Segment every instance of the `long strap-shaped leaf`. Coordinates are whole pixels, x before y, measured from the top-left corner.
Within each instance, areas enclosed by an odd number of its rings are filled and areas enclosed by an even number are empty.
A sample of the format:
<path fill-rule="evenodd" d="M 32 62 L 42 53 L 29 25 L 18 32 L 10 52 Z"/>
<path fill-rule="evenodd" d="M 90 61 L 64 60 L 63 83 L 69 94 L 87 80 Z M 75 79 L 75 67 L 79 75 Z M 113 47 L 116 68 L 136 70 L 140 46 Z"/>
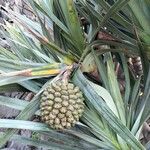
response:
<path fill-rule="evenodd" d="M 71 131 L 71 134 L 75 135 L 80 138 L 80 139 L 73 139 L 68 137 L 68 133 L 65 138 L 64 140 L 62 136 L 66 136 L 65 135 L 52 130 L 48 128 L 47 127 L 47 126 L 41 123 L 37 123 L 29 121 L 16 120 L 0 119 L 0 128 L 12 128 L 33 130 L 39 132 L 41 132 L 42 131 L 47 133 L 49 137 L 50 136 L 53 136 L 50 138 L 56 138 L 57 136 L 57 140 L 61 140 L 61 137 L 64 143 L 66 141 L 73 145 L 74 144 L 78 145 L 78 147 L 80 143 L 77 142 L 79 142 L 84 143 L 85 145 L 84 141 L 81 142 L 81 139 L 82 139 L 86 141 L 90 144 L 92 144 L 101 147 L 105 147 L 107 149 L 109 147 L 111 147 L 112 148 L 110 144 L 105 141 L 104 142 L 98 141 L 100 140 L 88 135 L 87 132 L 87 128 L 86 130 L 86 134 L 82 134 L 72 130 L 69 131 L 69 134 Z M 0 104 L 12 108 L 19 110 L 23 110 L 29 103 L 29 102 L 17 99 L 18 98 L 11 98 L 3 96 L 0 96 Z M 38 111 L 34 114 L 39 115 L 40 115 L 39 111 Z M 60 135 L 55 135 L 58 134 Z M 68 138 L 70 139 L 67 139 Z"/>
<path fill-rule="evenodd" d="M 45 88 L 49 82 L 53 82 L 52 81 L 48 81 L 42 88 L 32 99 L 30 103 L 28 103 L 28 104 L 21 112 L 16 118 L 16 119 L 21 120 L 26 120 L 30 118 L 30 117 L 34 115 L 38 108 L 40 103 L 40 97 L 39 97 L 41 93 Z M 17 130 L 15 129 L 8 129 L 3 136 L 0 136 L 0 147 L 2 147 L 13 135 Z M 57 77 L 56 77 L 52 80 L 54 81 Z"/>
<path fill-rule="evenodd" d="M 94 106 L 95 108 L 101 115 L 111 126 L 116 133 L 125 140 L 127 144 L 131 146 L 133 149 L 138 150 L 143 150 L 145 149 L 131 133 L 114 114 L 102 99 L 93 89 L 91 85 L 90 85 L 88 81 L 83 75 L 79 69 L 74 76 L 73 81 L 81 88 L 84 93 L 86 97 L 86 100 L 89 104 Z"/>
<path fill-rule="evenodd" d="M 37 97 L 33 99 L 34 100 L 30 102 L 25 108 L 17 117 L 17 119 L 27 119 L 31 117 L 35 112 L 37 109 L 39 105 L 39 100 L 37 100 Z M 2 147 L 13 135 L 17 130 L 15 129 L 8 129 L 3 136 L 0 137 L 0 147 Z"/>
<path fill-rule="evenodd" d="M 109 85 L 109 90 L 111 95 L 113 99 L 115 104 L 118 111 L 119 117 L 124 125 L 126 125 L 125 110 L 125 109 L 121 93 L 120 92 L 119 86 L 117 80 L 114 69 L 114 64 L 111 56 L 110 53 L 107 53 L 106 56 L 108 60 L 107 61 L 107 73 Z"/>
<path fill-rule="evenodd" d="M 106 15 L 105 15 L 103 19 L 100 23 L 95 33 L 93 33 L 91 40 L 92 41 L 96 34 L 99 30 L 105 23 L 114 13 L 118 12 L 121 8 L 127 4 L 129 0 L 123 1 L 125 0 L 118 0 L 109 10 Z"/>
<path fill-rule="evenodd" d="M 77 48 L 77 52 L 80 52 L 81 55 L 83 50 L 84 50 L 85 44 L 82 30 L 81 29 L 79 21 L 77 12 L 75 8 L 74 3 L 72 0 L 63 0 L 65 1 L 59 0 L 59 3 L 64 14 L 66 22 L 67 25 L 72 38 L 75 46 Z"/>
<path fill-rule="evenodd" d="M 46 124 L 42 123 L 35 122 L 29 121 L 18 120 L 4 119 L 0 119 L 0 128 L 10 128 L 21 129 L 25 129 L 35 131 L 41 133 L 47 133 L 47 134 L 51 139 L 50 144 L 51 142 L 51 145 L 54 150 L 56 146 L 57 147 L 61 149 L 60 150 L 64 149 L 65 150 L 71 150 L 84 149 L 84 146 L 87 146 L 82 144 L 82 143 L 87 144 L 92 144 L 91 146 L 97 146 L 107 149 L 111 146 L 109 145 L 104 142 L 98 140 L 94 138 L 93 137 L 83 133 L 72 130 L 66 131 L 67 133 L 71 133 L 72 135 L 68 135 L 63 133 L 59 133 L 56 131 L 49 128 Z M 76 137 L 72 136 L 73 134 L 81 139 L 76 139 Z M 41 142 L 43 142 L 39 140 L 39 144 Z M 69 138 L 70 136 L 70 140 Z M 47 144 L 46 142 L 45 144 Z M 90 148 L 90 146 L 88 147 Z M 90 143 L 87 143 L 88 142 Z"/>
<path fill-rule="evenodd" d="M 14 83 L 17 83 L 31 79 L 34 79 L 42 77 L 48 77 L 57 75 L 62 72 L 65 70 L 63 69 L 67 69 L 67 66 L 65 64 L 59 63 L 55 63 L 53 64 L 49 64 L 44 66 L 31 68 L 19 71 L 10 72 L 6 73 L 5 72 L 0 74 L 0 86 L 6 85 Z"/>
<path fill-rule="evenodd" d="M 16 120 L 6 119 L 0 119 L 0 127 L 3 128 L 10 128 L 25 129 L 35 131 L 39 133 L 45 133 L 43 132 L 49 133 L 48 135 L 50 139 L 49 141 L 41 140 L 37 140 L 33 138 L 28 138 L 29 141 L 30 139 L 30 143 L 28 143 L 30 145 L 34 144 L 37 142 L 38 144 L 33 146 L 36 146 L 54 149 L 62 150 L 74 150 L 83 149 L 83 148 L 85 144 L 88 146 L 86 142 L 81 139 L 77 139 L 76 141 L 76 137 L 74 137 L 70 135 L 66 135 L 63 133 L 59 133 L 56 131 L 50 129 L 46 124 L 29 121 Z M 17 135 L 13 135 L 11 138 L 12 140 L 14 139 L 15 141 L 17 137 L 17 143 L 19 138 L 20 138 L 21 143 L 27 144 L 27 143 L 27 139 Z M 93 145 L 90 146 L 93 147 Z M 76 131 L 75 133 L 77 134 Z M 1 133 L 0 135 L 2 136 Z"/>

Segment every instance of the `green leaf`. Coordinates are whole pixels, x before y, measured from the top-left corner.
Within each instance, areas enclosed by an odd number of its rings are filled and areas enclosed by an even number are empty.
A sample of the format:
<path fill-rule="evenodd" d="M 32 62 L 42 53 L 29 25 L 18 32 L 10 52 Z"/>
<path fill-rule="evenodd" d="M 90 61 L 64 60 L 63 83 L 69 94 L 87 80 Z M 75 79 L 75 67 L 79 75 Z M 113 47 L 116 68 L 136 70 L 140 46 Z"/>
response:
<path fill-rule="evenodd" d="M 25 84 L 25 82 L 23 83 L 23 81 L 25 81 L 32 79 L 36 79 L 44 77 L 50 77 L 55 76 L 65 69 L 67 66 L 65 64 L 61 63 L 55 63 L 53 64 L 49 64 L 39 67 L 30 68 L 23 70 L 16 71 L 12 72 L 2 72 L 0 75 L 0 86 L 6 85 L 14 83 L 19 83 L 23 85 L 24 84 L 24 87 L 30 90 L 31 90 L 36 93 L 36 90 L 38 87 L 35 85 L 34 85 L 31 83 L 29 83 L 33 85 L 30 88 L 29 85 Z M 36 86 L 36 89 L 34 89 L 32 88 L 35 88 Z M 15 65 L 14 66 L 15 68 Z"/>
<path fill-rule="evenodd" d="M 90 86 L 94 89 L 92 90 L 95 90 L 98 95 L 105 101 L 108 106 L 113 112 L 117 117 L 119 117 L 117 109 L 115 104 L 109 92 L 104 88 L 98 85 L 93 83 L 94 82 L 89 81 Z"/>
<path fill-rule="evenodd" d="M 71 136 L 62 134 L 63 133 L 59 133 L 55 131 L 50 131 L 48 137 L 48 141 L 44 140 L 40 140 L 40 136 L 44 134 L 42 134 L 36 133 L 39 135 L 39 139 L 36 139 L 32 137 L 32 138 L 22 136 L 14 134 L 11 138 L 11 140 L 13 140 L 17 142 L 17 143 L 21 143 L 22 144 L 34 146 L 38 148 L 43 148 L 50 149 L 48 148 L 59 150 L 63 150 L 61 149 L 68 150 L 76 150 L 80 149 L 85 150 L 88 148 L 94 148 L 94 149 L 98 148 L 92 145 L 89 145 L 89 144 L 80 139 L 75 138 Z M 0 137 L 1 136 L 5 133 L 0 133 Z M 46 135 L 45 132 L 44 135 Z"/>
<path fill-rule="evenodd" d="M 119 117 L 124 125 L 126 125 L 125 110 L 123 100 L 121 95 L 119 86 L 116 75 L 115 74 L 114 68 L 114 64 L 110 55 L 111 54 L 107 54 L 106 58 L 107 57 L 108 58 L 107 63 L 107 76 L 109 84 L 109 87 L 110 93 L 113 99 L 117 109 Z"/>
<path fill-rule="evenodd" d="M 34 122 L 30 121 L 14 120 L 8 119 L 0 119 L 0 127 L 3 128 L 9 128 L 20 129 L 24 129 L 40 132 L 51 132 L 52 129 L 49 128 L 48 125 L 47 125 L 43 123 Z M 96 141 L 96 139 L 93 138 L 86 135 L 81 133 L 75 132 L 77 131 L 72 131 L 74 134 L 75 135 L 86 141 L 88 140 L 84 138 L 88 138 L 89 137 L 89 140 L 92 144 L 94 144 L 97 146 L 105 148 L 107 147 L 107 148 L 109 147 L 104 144 L 104 143 L 97 140 L 96 145 L 94 142 L 92 143 L 91 140 L 92 142 L 92 138 L 93 140 L 94 141 Z M 70 143 L 66 144 L 69 145 L 69 144 Z M 60 145 L 65 145 L 63 144 L 62 144 Z M 65 146 L 64 147 L 65 149 Z"/>
<path fill-rule="evenodd" d="M 77 49 L 80 53 L 80 55 L 81 55 L 85 47 L 85 44 L 82 29 L 81 31 L 81 27 L 80 25 L 78 16 L 74 6 L 74 4 L 72 0 L 64 0 L 66 1 L 59 0 L 60 5 L 62 10 L 65 17 L 65 19 L 66 23 L 71 35 L 72 41 Z"/>
<path fill-rule="evenodd" d="M 38 109 L 39 107 L 40 100 L 40 96 L 41 92 L 42 92 L 49 82 L 50 82 L 52 81 L 48 81 L 41 89 L 32 99 L 28 104 L 21 112 L 16 118 L 18 120 L 26 120 L 33 116 Z M 0 137 L 0 147 L 2 147 L 13 135 L 17 130 L 15 129 L 8 129 L 3 136 Z M 54 79 L 56 79 L 55 77 Z"/>
<path fill-rule="evenodd" d="M 15 83 L 19 83 L 29 80 L 33 79 L 37 79 L 43 76 L 28 77 L 20 76 L 15 76 L 13 77 L 0 77 L 0 86 L 11 84 Z M 34 91 L 35 93 L 35 90 Z"/>
<path fill-rule="evenodd" d="M 44 14 L 56 24 L 61 28 L 59 29 L 61 29 L 67 34 L 69 34 L 68 31 L 67 27 L 54 15 L 52 7 L 53 5 L 53 1 L 48 0 L 46 1 L 43 2 L 43 1 L 38 4 L 34 1 L 34 2 L 35 7 L 34 7 L 33 6 L 33 2 L 29 1 L 29 2 L 33 8 L 34 8 L 36 7 L 38 10 Z"/>
<path fill-rule="evenodd" d="M 28 62 L 28 61 L 19 61 L 15 59 L 8 59 L 8 58 L 0 58 L 1 63 L 3 63 L 3 65 L 0 64 L 0 68 L 1 70 L 8 70 L 6 72 L 9 72 L 9 69 L 16 71 L 15 70 L 23 70 L 23 69 L 28 69 L 28 68 L 42 67 L 42 66 L 45 66 L 47 64 L 48 65 L 47 63 L 36 63 L 36 62 L 31 62 L 32 61 Z M 5 67 L 6 69 L 1 69 L 2 68 Z M 7 69 L 8 67 L 9 69 Z M 7 68 L 6 68 L 7 65 Z"/>
<path fill-rule="evenodd" d="M 141 7 L 139 1 L 139 0 L 135 1 L 130 1 L 128 4 L 132 11 L 134 16 L 136 17 L 142 27 L 144 31 L 150 34 L 149 28 L 150 24 L 150 22 L 146 15 L 144 15 L 143 10 L 139 8 Z M 145 3 L 144 0 L 143 3 Z"/>
<path fill-rule="evenodd" d="M 96 138 L 102 141 L 103 141 L 109 145 L 110 146 L 115 148 L 113 149 L 118 149 L 118 147 L 120 147 L 115 136 L 112 131 L 109 125 L 97 112 L 92 105 L 88 105 L 89 108 L 86 107 L 83 115 L 81 119 L 83 123 L 87 125 L 90 129 L 91 133 L 96 136 Z"/>
<path fill-rule="evenodd" d="M 19 60 L 17 56 L 9 50 L 6 49 L 0 46 L 0 54 L 1 54 L 6 57 L 6 58 L 15 60 Z"/>
<path fill-rule="evenodd" d="M 149 72 L 147 77 L 146 84 L 144 89 L 144 93 L 142 97 L 142 104 L 143 106 L 141 107 L 144 107 L 142 116 L 140 121 L 140 125 L 142 125 L 145 120 L 146 122 L 146 118 L 147 120 L 150 115 L 150 108 L 149 110 L 150 102 L 149 100 L 150 96 L 150 87 L 149 89 L 150 85 L 150 65 L 149 67 Z"/>
<path fill-rule="evenodd" d="M 88 142 L 97 146 L 99 146 L 99 147 L 107 150 L 108 149 L 112 149 L 114 148 L 110 145 L 103 142 L 92 137 L 82 133 L 73 131 L 71 130 L 69 130 L 68 133 L 70 133 L 82 139 L 83 139 Z"/>
<path fill-rule="evenodd" d="M 145 146 L 147 150 L 150 149 L 150 141 L 148 142 L 147 142 Z"/>
<path fill-rule="evenodd" d="M 109 108 L 99 95 L 98 95 L 90 85 L 88 82 L 88 80 L 84 77 L 80 71 L 79 69 L 74 76 L 74 82 L 81 88 L 83 92 L 86 97 L 86 102 L 90 103 L 88 104 L 93 106 L 102 117 L 110 124 L 112 129 L 123 139 L 125 140 L 128 145 L 134 149 L 139 150 L 143 149 L 144 150 L 144 148 L 138 141 L 131 133 L 123 124 L 114 114 Z"/>
<path fill-rule="evenodd" d="M 57 140 L 61 140 L 66 141 L 66 145 L 67 144 L 69 140 L 70 145 L 71 144 L 75 144 L 79 146 L 79 139 L 73 139 L 69 137 L 62 137 L 65 135 L 62 135 L 59 133 L 48 128 L 49 132 L 47 132 L 47 125 L 41 124 L 42 123 L 37 123 L 29 121 L 11 120 L 5 119 L 1 120 L 0 120 L 0 126 L 2 126 L 2 128 L 12 128 L 25 129 L 35 130 L 39 132 L 46 131 L 46 134 L 52 138 L 56 138 Z M 3 96 L 0 96 L 0 105 L 2 105 L 19 110 L 23 110 L 29 103 L 29 102 L 15 98 L 11 98 Z M 84 140 L 97 146 L 102 146 L 100 147 L 106 146 L 104 147 L 109 146 L 107 147 L 111 146 L 108 144 L 107 146 L 107 140 L 106 143 L 102 143 L 96 139 L 85 134 L 80 135 L 82 136 L 77 136 Z M 78 135 L 82 133 L 80 131 L 80 133 L 71 130 L 71 134 L 73 132 L 74 134 L 72 135 Z M 38 111 L 34 114 L 39 115 L 39 111 Z M 84 139 L 87 137 L 88 137 L 88 139 Z M 83 140 L 82 144 L 84 142 Z M 15 126 L 18 125 L 20 126 Z M 87 133 L 87 128 L 86 131 Z M 59 134 L 61 135 L 56 135 Z M 75 141 L 77 142 L 72 142 Z M 66 132 L 68 132 L 67 130 Z M 70 134 L 70 131 L 69 132 Z"/>
<path fill-rule="evenodd" d="M 127 118 L 127 126 L 130 130 L 132 126 L 133 126 L 134 122 L 136 119 L 134 118 L 138 118 L 137 117 L 135 112 L 137 111 L 135 111 L 137 107 L 139 98 L 139 95 L 140 91 L 139 93 L 140 86 L 141 78 L 138 78 L 135 82 L 135 83 L 132 89 L 132 93 L 131 94 L 129 103 L 130 105 L 129 111 L 126 113 L 128 113 Z M 138 115 L 140 111 L 141 110 L 139 110 Z"/>
<path fill-rule="evenodd" d="M 39 105 L 38 100 L 36 99 L 33 100 L 35 101 L 31 101 L 26 107 L 16 118 L 17 119 L 21 119 L 19 120 L 23 119 L 27 119 L 31 117 L 35 112 L 37 109 Z M 0 147 L 2 147 L 13 135 L 17 130 L 16 129 L 12 130 L 14 129 L 8 129 L 3 136 L 0 137 Z"/>
<path fill-rule="evenodd" d="M 47 132 L 51 130 L 49 128 L 46 124 L 40 123 L 29 121 L 18 120 L 6 119 L 0 119 L 0 128 L 7 128 L 22 129 L 26 129 L 36 131 L 45 131 Z"/>
<path fill-rule="evenodd" d="M 34 93 L 39 93 L 37 92 L 41 89 L 40 88 L 37 82 L 31 80 L 27 81 L 29 80 L 21 82 L 18 83 L 18 84 L 27 89 L 30 91 L 32 91 Z"/>
<path fill-rule="evenodd" d="M 103 27 L 103 26 L 113 14 L 117 12 L 128 3 L 129 0 L 123 1 L 125 0 L 118 0 L 109 10 L 102 20 L 101 21 L 96 31 L 94 32 L 90 41 L 94 40 L 93 39 L 96 35 L 97 34 L 101 27 Z"/>
<path fill-rule="evenodd" d="M 132 24 L 124 17 L 119 13 L 117 12 L 118 13 L 113 13 L 115 14 L 110 17 L 112 18 L 119 23 L 130 30 L 132 29 Z M 96 0 L 96 3 L 100 5 L 99 6 L 103 8 L 106 12 L 111 8 L 110 3 L 109 5 L 106 1 L 102 0 Z"/>
<path fill-rule="evenodd" d="M 126 107 L 127 107 L 129 99 L 131 87 L 130 86 L 130 79 L 128 67 L 127 62 L 127 60 L 124 54 L 120 53 L 121 61 L 123 68 L 125 76 L 125 93 L 124 102 Z"/>
<path fill-rule="evenodd" d="M 15 83 L 13 84 L 8 85 L 0 86 L 0 93 L 11 92 L 21 92 L 19 91 L 23 92 L 26 92 L 27 90 L 21 86 Z"/>
<path fill-rule="evenodd" d="M 24 109 L 29 103 L 29 102 L 15 98 L 11 98 L 3 96 L 0 96 L 0 105 L 2 105 L 15 109 L 20 110 L 24 110 Z M 88 138 L 93 140 L 93 143 L 92 141 L 90 142 L 89 140 L 85 140 L 87 141 L 96 145 L 98 146 L 102 145 L 101 146 L 105 145 L 103 142 L 103 145 L 100 144 L 97 139 L 90 137 Z M 10 123 L 8 119 L 8 123 L 7 120 L 3 120 L 6 124 L 5 126 L 1 125 L 4 127 L 8 126 L 7 127 L 7 128 L 10 127 L 11 129 L 11 125 L 13 126 L 13 124 L 11 124 L 10 125 L 11 121 Z M 102 129 L 102 132 L 98 131 L 99 132 L 100 132 L 102 137 L 104 137 L 101 139 L 105 139 L 104 138 L 105 131 L 104 133 Z M 105 143 L 108 143 L 108 141 L 111 141 L 109 137 L 108 139 L 105 135 L 105 138 L 108 140 L 105 140 Z M 25 124 L 25 128 L 24 127 L 24 126 L 19 127 L 21 126 L 17 127 L 19 128 L 21 128 L 28 129 L 26 128 L 30 129 L 29 128 L 28 126 L 27 128 Z M 89 136 L 85 134 L 81 136 L 82 139 L 82 136 L 84 141 L 85 139 L 84 136 L 86 137 Z M 40 115 L 39 110 L 35 112 L 36 115 Z M 51 134 L 54 136 L 56 133 L 52 133 L 51 132 L 50 131 L 49 136 L 51 136 Z M 33 130 L 34 128 L 34 124 L 32 124 L 32 122 L 28 122 L 31 124 L 29 125 L 33 125 Z M 40 132 L 44 130 L 42 130 L 42 129 L 38 131 Z M 15 121 L 14 119 L 14 122 L 11 123 L 14 123 L 15 124 Z M 71 143 L 72 143 L 72 141 L 68 142 Z M 77 133 L 75 132 L 75 134 L 79 134 Z M 67 141 L 70 139 L 71 141 L 70 137 Z M 22 122 L 18 123 L 21 124 L 21 123 Z M 29 123 L 27 122 L 25 122 L 25 123 Z M 14 128 L 15 128 L 15 126 L 14 124 Z M 67 138 L 66 136 L 65 139 Z M 108 145 L 110 146 L 109 143 Z M 95 121 L 94 119 L 93 121 Z M 53 132 L 55 132 L 54 130 Z M 57 135 L 56 137 L 58 137 Z M 86 130 L 87 132 L 87 129 Z M 74 131 L 73 132 L 74 134 Z"/>
<path fill-rule="evenodd" d="M 96 40 L 89 45 L 94 47 L 98 46 L 103 45 L 106 45 L 115 46 L 117 50 L 115 51 L 120 52 L 125 52 L 123 53 L 128 54 L 132 56 L 133 55 L 139 56 L 140 54 L 139 50 L 137 46 L 137 45 L 134 44 L 127 41 L 121 40 L 117 41 L 113 40 L 105 40 L 99 39 L 101 40 Z M 121 51 L 120 47 L 121 48 L 123 49 Z M 111 50 L 112 49 L 108 50 L 111 51 Z M 117 49 L 118 47 L 119 49 Z M 113 49 L 112 50 L 113 52 Z"/>
<path fill-rule="evenodd" d="M 90 28 L 88 30 L 88 35 L 87 37 L 89 42 L 92 36 L 91 34 L 95 32 L 96 32 L 97 24 L 97 23 L 102 21 L 104 17 L 103 18 L 103 13 L 105 13 L 105 8 L 100 6 L 103 6 L 101 5 L 99 6 L 98 4 L 92 1 L 92 2 L 85 1 L 83 2 L 77 2 L 76 4 L 79 12 L 81 16 L 84 16 L 86 20 L 90 23 Z M 135 44 L 136 44 L 136 40 L 132 37 L 132 38 L 126 33 L 119 29 L 123 27 L 121 26 L 123 23 L 124 30 L 127 27 L 128 27 L 127 30 L 132 30 L 132 27 L 125 26 L 124 25 L 126 25 L 126 22 L 122 23 L 120 23 L 120 21 L 119 17 L 115 14 L 110 17 L 113 18 L 114 21 L 111 20 L 113 19 L 108 19 L 106 23 L 105 24 L 105 28 L 107 28 L 107 30 L 105 30 L 102 28 L 100 29 L 104 32 L 106 32 L 112 36 L 112 38 L 117 39 L 115 38 L 119 39 L 121 38 L 129 41 Z M 130 33 L 132 32 L 130 31 L 126 31 Z M 106 9 L 108 10 L 110 6 Z M 118 18 L 118 19 L 115 20 L 115 18 Z M 108 3 L 106 2 L 102 1 L 105 3 Z M 115 21 L 118 22 L 116 24 Z M 117 13 L 120 14 L 121 16 L 121 13 Z M 100 3 L 102 2 L 100 1 L 99 1 Z M 124 18 L 126 18 L 125 15 Z M 109 33 L 111 32 L 112 34 Z M 127 19 L 129 19 L 128 17 Z"/>
<path fill-rule="evenodd" d="M 103 65 L 101 56 L 99 56 L 99 59 L 95 52 L 93 48 L 92 49 L 92 53 L 95 60 L 96 65 L 97 65 L 100 76 L 100 78 L 101 78 L 105 88 L 108 90 L 109 89 L 108 80 L 106 74 L 106 67 Z"/>
<path fill-rule="evenodd" d="M 0 96 L 0 105 L 6 106 L 17 110 L 22 110 L 27 106 L 28 102 L 26 101 L 15 98 L 12 98 L 4 96 Z"/>

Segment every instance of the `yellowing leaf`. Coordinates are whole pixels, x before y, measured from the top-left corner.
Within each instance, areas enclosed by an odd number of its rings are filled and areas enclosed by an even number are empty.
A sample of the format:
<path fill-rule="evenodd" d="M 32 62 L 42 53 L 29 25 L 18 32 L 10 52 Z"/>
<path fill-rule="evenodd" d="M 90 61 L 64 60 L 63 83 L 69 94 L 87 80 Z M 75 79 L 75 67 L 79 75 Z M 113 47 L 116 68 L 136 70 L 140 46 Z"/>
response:
<path fill-rule="evenodd" d="M 34 72 L 31 73 L 32 76 L 41 76 L 44 75 L 42 76 L 51 75 L 56 75 L 60 73 L 61 71 L 61 69 L 48 69 L 50 70 L 45 70 Z"/>

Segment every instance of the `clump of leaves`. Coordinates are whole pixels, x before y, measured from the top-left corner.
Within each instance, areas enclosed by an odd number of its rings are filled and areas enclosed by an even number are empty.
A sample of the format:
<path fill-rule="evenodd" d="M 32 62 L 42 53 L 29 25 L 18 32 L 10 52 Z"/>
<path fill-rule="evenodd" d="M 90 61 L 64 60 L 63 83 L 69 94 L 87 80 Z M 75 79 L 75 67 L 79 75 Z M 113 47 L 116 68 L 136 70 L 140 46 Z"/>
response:
<path fill-rule="evenodd" d="M 15 24 L 11 26 L 8 22 L 4 27 L 7 31 L 3 31 L 10 46 L 11 50 L 0 47 L 0 89 L 7 88 L 12 90 L 18 85 L 36 94 L 29 103 L 19 99 L 0 96 L 0 104 L 20 110 L 20 114 L 14 120 L 4 119 L 0 119 L 0 128 L 8 128 L 5 133 L 2 133 L 0 137 L 0 146 L 2 146 L 10 139 L 15 139 L 19 142 L 35 146 L 56 149 L 63 149 L 67 150 L 74 149 L 122 149 L 127 150 L 129 149 L 144 150 L 144 146 L 137 140 L 143 123 L 150 115 L 149 107 L 150 89 L 150 72 L 148 50 L 144 48 L 147 43 L 148 38 L 144 39 L 143 34 L 149 37 L 148 33 L 146 29 L 147 25 L 143 26 L 139 25 L 138 16 L 141 12 L 136 15 L 136 11 L 131 2 L 123 0 L 115 1 L 112 5 L 106 1 L 88 0 L 83 1 L 81 0 L 76 1 L 70 0 L 51 0 L 37 1 L 28 1 L 39 21 L 35 22 L 15 12 L 8 10 L 7 14 L 14 20 Z M 71 68 L 72 74 L 70 78 L 75 84 L 79 86 L 85 96 L 85 101 L 86 107 L 83 116 L 78 124 L 72 129 L 59 132 L 49 128 L 45 123 L 28 121 L 34 114 L 40 116 L 39 109 L 40 99 L 40 95 L 50 82 L 51 83 L 58 79 L 62 74 Z M 141 57 L 144 71 L 143 75 L 144 79 L 143 83 L 144 87 L 143 93 L 141 96 L 141 77 L 135 79 L 128 68 L 126 55 L 131 56 L 133 55 Z M 51 137 L 52 141 L 47 141 L 19 136 L 15 134 L 18 129 L 26 129 L 31 130 L 37 133 L 45 134 Z M 116 74 L 113 59 L 113 55 L 119 63 L 125 78 L 125 92 L 121 93 Z M 88 23 L 87 30 L 83 30 L 78 14 L 84 17 Z M 106 33 L 110 38 L 103 37 L 99 39 L 96 38 L 99 31 Z M 94 72 L 97 72 L 96 76 L 100 84 L 95 84 L 92 78 Z M 88 78 L 82 73 L 84 72 L 88 73 Z M 139 1 L 132 3 L 140 5 Z M 147 20 L 143 19 L 143 23 Z"/>

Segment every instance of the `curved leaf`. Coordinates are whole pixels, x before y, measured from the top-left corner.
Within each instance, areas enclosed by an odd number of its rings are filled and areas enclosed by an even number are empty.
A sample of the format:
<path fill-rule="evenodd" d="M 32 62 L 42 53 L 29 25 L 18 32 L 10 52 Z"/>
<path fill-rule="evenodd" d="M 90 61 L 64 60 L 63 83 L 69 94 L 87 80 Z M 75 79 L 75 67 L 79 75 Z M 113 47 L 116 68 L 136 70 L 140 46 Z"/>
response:
<path fill-rule="evenodd" d="M 55 77 L 52 81 L 48 81 L 41 89 L 32 99 L 28 104 L 21 112 L 16 118 L 16 119 L 21 120 L 26 120 L 33 116 L 38 109 L 39 108 L 40 100 L 40 95 L 41 93 L 49 83 L 49 82 L 53 82 L 57 77 Z M 6 131 L 4 135 L 0 137 L 0 147 L 2 147 L 13 135 L 17 130 L 15 129 L 10 129 L 6 130 Z"/>
<path fill-rule="evenodd" d="M 89 81 L 90 86 L 91 86 L 96 93 L 101 97 L 102 97 L 108 106 L 118 118 L 118 115 L 119 117 L 117 109 L 113 100 L 109 92 L 104 88 L 98 85 L 93 83 L 94 82 Z"/>
<path fill-rule="evenodd" d="M 80 71 L 79 69 L 74 76 L 73 80 L 82 90 L 86 97 L 86 101 L 89 105 L 93 105 L 93 106 L 102 117 L 110 124 L 112 128 L 121 138 L 125 140 L 125 142 L 129 145 L 134 149 L 139 150 L 143 150 L 145 149 L 139 142 L 123 124 L 115 115 L 110 109 L 100 96 L 99 96 L 91 86 L 89 83 L 89 81 L 84 77 Z"/>

